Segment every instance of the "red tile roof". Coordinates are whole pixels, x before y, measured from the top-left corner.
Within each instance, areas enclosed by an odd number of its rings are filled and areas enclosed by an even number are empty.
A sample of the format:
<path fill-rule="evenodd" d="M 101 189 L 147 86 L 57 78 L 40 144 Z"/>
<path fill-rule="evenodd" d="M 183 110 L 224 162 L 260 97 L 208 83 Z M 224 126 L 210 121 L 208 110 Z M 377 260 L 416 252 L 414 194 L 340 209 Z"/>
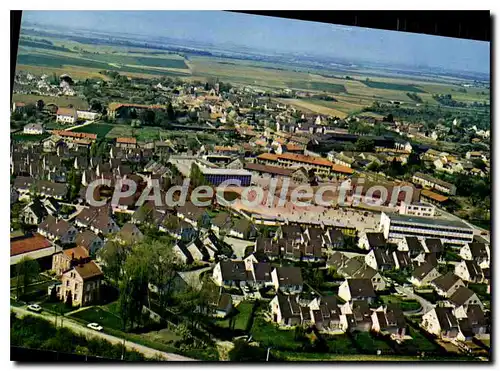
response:
<path fill-rule="evenodd" d="M 39 234 L 36 234 L 32 237 L 18 240 L 11 242 L 11 257 L 14 256 L 39 250 L 47 248 L 52 246 L 51 242 L 44 237 Z"/>
<path fill-rule="evenodd" d="M 92 133 L 84 133 L 74 132 L 63 130 L 54 130 L 53 129 L 52 134 L 61 136 L 62 137 L 68 137 L 78 139 L 88 139 L 95 140 L 97 139 L 97 135 Z"/>
<path fill-rule="evenodd" d="M 137 139 L 136 138 L 126 137 L 120 137 L 116 139 L 116 143 L 131 144 L 135 144 L 137 143 Z"/>

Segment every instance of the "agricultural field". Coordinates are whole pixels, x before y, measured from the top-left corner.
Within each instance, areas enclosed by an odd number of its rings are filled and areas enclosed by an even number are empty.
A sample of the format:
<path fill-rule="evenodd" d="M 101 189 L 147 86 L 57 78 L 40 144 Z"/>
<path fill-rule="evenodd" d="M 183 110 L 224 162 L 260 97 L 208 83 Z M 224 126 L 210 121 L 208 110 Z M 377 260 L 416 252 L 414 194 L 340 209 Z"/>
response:
<path fill-rule="evenodd" d="M 371 88 L 382 89 L 395 90 L 399 90 L 407 92 L 424 93 L 425 91 L 418 87 L 414 85 L 397 84 L 393 83 L 375 81 L 369 80 L 362 82 L 367 86 Z"/>
<path fill-rule="evenodd" d="M 160 140 L 160 134 L 164 134 L 167 132 L 156 127 L 152 127 L 132 128 L 131 126 L 123 125 L 111 125 L 112 129 L 106 134 L 106 139 L 113 139 L 119 137 L 133 137 L 137 138 L 137 140 L 141 141 Z"/>
<path fill-rule="evenodd" d="M 74 108 L 84 110 L 88 109 L 88 103 L 84 98 L 75 96 L 48 96 L 32 94 L 20 94 L 14 93 L 12 100 L 15 102 L 23 102 L 27 104 L 35 104 L 39 100 L 43 100 L 46 105 L 50 104 L 54 104 L 60 107 L 67 107 L 72 104 Z"/>
<path fill-rule="evenodd" d="M 102 123 L 93 123 L 88 125 L 87 125 L 73 129 L 72 132 L 74 132 L 96 134 L 98 138 L 103 138 L 113 129 L 114 125 Z"/>
<path fill-rule="evenodd" d="M 276 100 L 286 104 L 288 104 L 304 110 L 323 115 L 337 116 L 341 118 L 344 118 L 349 114 L 338 109 L 332 108 L 325 105 L 328 103 L 333 103 L 331 102 L 322 101 L 318 100 L 296 99 L 287 99 L 281 98 Z"/>
<path fill-rule="evenodd" d="M 328 82 L 310 81 L 293 81 L 286 84 L 291 89 L 319 91 L 331 93 L 345 93 L 346 91 L 344 85 L 338 84 L 333 84 Z"/>

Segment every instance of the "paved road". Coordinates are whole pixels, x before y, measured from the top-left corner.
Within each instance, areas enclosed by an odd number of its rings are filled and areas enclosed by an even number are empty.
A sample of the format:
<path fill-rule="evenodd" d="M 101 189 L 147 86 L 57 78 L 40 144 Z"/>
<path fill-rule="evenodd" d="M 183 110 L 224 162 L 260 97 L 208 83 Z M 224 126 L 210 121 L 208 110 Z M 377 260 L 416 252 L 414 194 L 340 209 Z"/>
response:
<path fill-rule="evenodd" d="M 237 239 L 232 237 L 227 236 L 224 238 L 224 242 L 225 242 L 231 246 L 234 253 L 238 259 L 243 259 L 245 256 L 245 252 L 246 248 L 250 245 L 254 245 L 255 241 Z"/>
<path fill-rule="evenodd" d="M 150 358 L 161 359 L 168 361 L 194 361 L 196 360 L 176 354 L 164 352 L 151 348 L 111 335 L 89 329 L 81 324 L 66 317 L 65 316 L 62 325 L 77 333 L 102 338 L 114 344 L 124 344 L 127 349 L 136 351 L 141 353 L 145 356 Z M 45 312 L 38 314 L 29 311 L 23 308 L 15 307 L 11 306 L 11 310 L 22 317 L 26 315 L 38 316 L 55 322 L 55 316 L 49 313 Z"/>
<path fill-rule="evenodd" d="M 421 311 L 417 313 L 412 313 L 415 314 L 424 314 L 428 312 L 434 308 L 435 306 L 430 302 L 418 295 L 413 292 L 413 288 L 400 286 L 395 284 L 395 288 L 397 292 L 406 295 L 409 299 L 413 299 L 418 301 L 422 307 Z"/>

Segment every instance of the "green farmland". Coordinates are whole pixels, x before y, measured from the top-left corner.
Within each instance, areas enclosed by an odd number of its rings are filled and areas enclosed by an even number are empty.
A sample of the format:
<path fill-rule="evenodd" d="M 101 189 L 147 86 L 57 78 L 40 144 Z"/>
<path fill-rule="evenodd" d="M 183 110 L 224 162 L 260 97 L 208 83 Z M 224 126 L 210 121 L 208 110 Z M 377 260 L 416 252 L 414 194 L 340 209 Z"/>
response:
<path fill-rule="evenodd" d="M 421 93 L 425 93 L 425 91 L 418 87 L 414 85 L 410 85 L 393 83 L 376 81 L 366 80 L 368 81 L 363 81 L 363 84 L 371 88 L 379 89 L 396 90 L 401 91 Z"/>
<path fill-rule="evenodd" d="M 88 125 L 71 130 L 71 131 L 81 133 L 85 133 L 96 134 L 99 138 L 103 138 L 112 130 L 114 126 L 110 124 L 98 123 L 93 123 Z"/>
<path fill-rule="evenodd" d="M 344 85 L 331 83 L 327 82 L 311 81 L 292 81 L 287 83 L 287 86 L 292 89 L 314 90 L 319 91 L 323 91 L 331 93 L 345 93 L 346 91 Z"/>

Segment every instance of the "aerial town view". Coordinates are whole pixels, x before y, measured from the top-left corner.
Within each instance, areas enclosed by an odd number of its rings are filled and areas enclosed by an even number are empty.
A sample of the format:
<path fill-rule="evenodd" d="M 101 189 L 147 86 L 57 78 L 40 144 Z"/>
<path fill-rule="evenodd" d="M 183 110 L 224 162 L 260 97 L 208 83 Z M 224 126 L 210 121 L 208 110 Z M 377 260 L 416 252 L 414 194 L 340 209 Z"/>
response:
<path fill-rule="evenodd" d="M 23 11 L 12 95 L 10 126 L 10 351 L 50 352 L 57 359 L 133 361 L 237 361 L 244 362 L 323 361 L 491 361 L 490 218 L 491 201 L 490 130 L 490 42 L 486 42 L 219 11 Z"/>

